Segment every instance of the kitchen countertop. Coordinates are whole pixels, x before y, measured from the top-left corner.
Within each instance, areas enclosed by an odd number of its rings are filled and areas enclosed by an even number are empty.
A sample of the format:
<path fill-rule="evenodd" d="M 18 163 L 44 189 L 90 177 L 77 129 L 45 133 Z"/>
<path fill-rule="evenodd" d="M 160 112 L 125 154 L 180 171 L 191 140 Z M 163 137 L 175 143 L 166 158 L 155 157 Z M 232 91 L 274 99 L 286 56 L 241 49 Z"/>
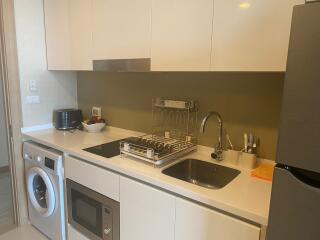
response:
<path fill-rule="evenodd" d="M 89 133 L 77 130 L 73 132 L 63 131 L 58 131 L 54 129 L 49 129 L 23 133 L 24 140 L 32 140 L 39 143 L 56 149 L 94 164 L 134 178 L 173 193 L 203 204 L 240 217 L 264 226 L 267 226 L 271 191 L 271 183 L 251 177 L 250 171 L 242 169 L 240 174 L 230 183 L 222 189 L 209 189 L 195 185 L 164 175 L 161 171 L 168 166 L 160 168 L 156 168 L 141 161 L 130 158 L 117 156 L 112 158 L 106 158 L 98 156 L 82 150 L 82 149 L 93 146 L 132 136 L 140 135 L 141 133 L 131 131 L 112 127 L 108 127 L 106 130 L 100 133 Z M 210 158 L 211 148 L 199 146 L 198 151 L 187 155 L 187 158 L 195 158 L 211 162 L 215 162 Z M 215 163 L 237 168 L 237 167 L 230 165 L 225 161 Z"/>

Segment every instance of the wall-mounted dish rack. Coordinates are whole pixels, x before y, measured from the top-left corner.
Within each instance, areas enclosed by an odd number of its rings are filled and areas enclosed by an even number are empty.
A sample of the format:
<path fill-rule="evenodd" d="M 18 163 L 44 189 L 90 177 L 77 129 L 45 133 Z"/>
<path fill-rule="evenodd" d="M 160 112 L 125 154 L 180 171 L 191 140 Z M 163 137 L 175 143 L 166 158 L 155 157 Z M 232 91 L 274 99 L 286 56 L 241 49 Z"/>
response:
<path fill-rule="evenodd" d="M 197 146 L 197 139 L 196 135 L 197 123 L 197 117 L 198 109 L 196 103 L 193 101 L 184 101 L 166 100 L 158 98 L 152 100 L 152 118 L 153 122 L 152 133 L 138 137 L 133 137 L 121 142 L 120 147 L 121 156 L 126 155 L 140 159 L 158 166 L 163 164 L 171 160 L 196 150 Z"/>

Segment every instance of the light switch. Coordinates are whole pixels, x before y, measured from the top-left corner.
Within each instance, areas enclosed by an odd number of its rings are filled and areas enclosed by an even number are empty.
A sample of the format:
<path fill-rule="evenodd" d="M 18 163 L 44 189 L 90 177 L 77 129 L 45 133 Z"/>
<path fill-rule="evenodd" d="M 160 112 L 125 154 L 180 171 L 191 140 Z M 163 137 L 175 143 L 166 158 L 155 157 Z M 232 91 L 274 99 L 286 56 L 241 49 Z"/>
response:
<path fill-rule="evenodd" d="M 29 83 L 29 90 L 32 91 L 37 91 L 37 85 L 36 80 L 32 79 L 34 80 L 30 80 Z"/>
<path fill-rule="evenodd" d="M 36 104 L 40 103 L 40 99 L 39 96 L 38 96 L 30 95 L 32 96 L 27 96 L 26 99 L 26 103 L 32 104 Z"/>

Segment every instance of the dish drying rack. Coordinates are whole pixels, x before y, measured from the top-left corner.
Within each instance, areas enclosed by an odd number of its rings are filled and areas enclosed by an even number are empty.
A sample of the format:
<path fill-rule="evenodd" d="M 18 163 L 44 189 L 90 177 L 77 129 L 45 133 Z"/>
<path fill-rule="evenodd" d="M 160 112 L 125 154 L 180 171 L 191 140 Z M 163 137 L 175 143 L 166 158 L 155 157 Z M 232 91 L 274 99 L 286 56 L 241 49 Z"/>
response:
<path fill-rule="evenodd" d="M 198 108 L 194 101 L 184 101 L 166 100 L 159 98 L 152 100 L 152 132 L 153 133 L 137 137 L 133 137 L 120 142 L 120 148 L 121 156 L 126 155 L 134 157 L 152 164 L 156 166 L 159 166 L 169 161 L 180 157 L 197 149 L 197 138 L 196 136 Z"/>

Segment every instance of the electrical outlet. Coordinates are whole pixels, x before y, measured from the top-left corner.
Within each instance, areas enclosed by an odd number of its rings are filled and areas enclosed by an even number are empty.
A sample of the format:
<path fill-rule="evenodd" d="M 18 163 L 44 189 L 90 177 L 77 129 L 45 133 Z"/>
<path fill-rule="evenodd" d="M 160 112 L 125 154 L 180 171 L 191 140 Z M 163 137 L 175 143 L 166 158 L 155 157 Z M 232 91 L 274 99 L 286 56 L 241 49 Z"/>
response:
<path fill-rule="evenodd" d="M 36 80 L 32 79 L 34 80 L 30 80 L 29 83 L 29 90 L 32 91 L 37 91 L 37 84 Z"/>
<path fill-rule="evenodd" d="M 29 95 L 31 96 L 27 96 L 26 99 L 26 103 L 32 104 L 36 104 L 40 103 L 40 99 L 39 96 Z"/>
<path fill-rule="evenodd" d="M 94 116 L 100 118 L 102 117 L 102 112 L 101 107 L 92 107 L 92 116 Z"/>

